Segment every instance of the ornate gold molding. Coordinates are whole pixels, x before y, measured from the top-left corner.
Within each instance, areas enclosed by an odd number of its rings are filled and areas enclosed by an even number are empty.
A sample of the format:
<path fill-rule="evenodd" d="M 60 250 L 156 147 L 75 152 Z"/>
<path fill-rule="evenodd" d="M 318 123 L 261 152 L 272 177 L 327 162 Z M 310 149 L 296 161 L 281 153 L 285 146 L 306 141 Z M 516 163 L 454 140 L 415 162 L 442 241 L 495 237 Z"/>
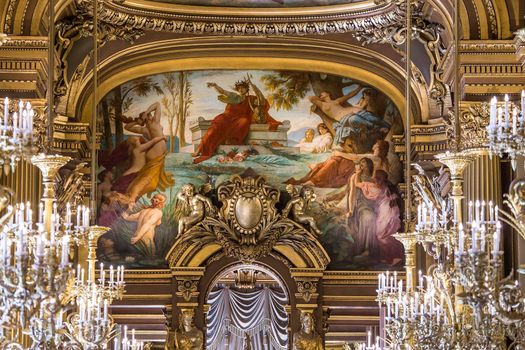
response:
<path fill-rule="evenodd" d="M 11 33 L 13 24 L 14 16 L 17 0 L 9 0 L 8 2 L 7 9 L 5 14 L 4 25 L 3 31 L 6 33 Z"/>
<path fill-rule="evenodd" d="M 367 0 L 345 4 L 314 6 L 290 7 L 253 7 L 223 6 L 209 6 L 185 4 L 175 4 L 164 2 L 145 0 L 113 0 L 111 1 L 131 9 L 147 11 L 202 16 L 251 17 L 280 16 L 303 16 L 307 15 L 316 16 L 327 14 L 356 13 L 365 12 L 384 7 L 379 5 L 385 5 L 375 0 Z"/>
<path fill-rule="evenodd" d="M 315 225 L 302 210 L 306 210 L 309 201 L 313 199 L 304 192 L 300 197 L 293 197 L 283 212 L 279 213 L 275 206 L 280 196 L 280 191 L 268 185 L 263 177 L 241 177 L 234 174 L 229 181 L 222 184 L 217 188 L 217 195 L 222 204 L 219 209 L 215 208 L 209 199 L 202 196 L 196 197 L 195 190 L 189 184 L 180 195 L 192 200 L 201 200 L 206 207 L 205 211 L 181 218 L 179 226 L 180 236 L 167 254 L 166 259 L 171 267 L 194 266 L 190 263 L 209 246 L 218 246 L 218 250 L 213 249 L 211 253 L 198 259 L 200 262 L 205 261 L 217 251 L 222 251 L 224 256 L 248 263 L 261 260 L 269 255 L 274 250 L 278 251 L 289 250 L 286 257 L 294 264 L 294 251 L 298 259 L 297 267 L 313 269 L 317 272 L 325 269 L 330 260 L 326 252 L 315 235 L 318 231 Z M 288 219 L 288 211 L 292 212 L 293 219 Z M 193 286 L 184 284 L 184 291 Z M 299 214 L 304 223 L 297 222 Z M 299 202 L 305 207 L 295 208 Z"/>
<path fill-rule="evenodd" d="M 482 53 L 494 52 L 503 53 L 509 53 L 513 54 L 516 50 L 516 45 L 514 40 L 465 40 L 460 42 L 460 51 L 461 55 L 475 54 Z"/>
<path fill-rule="evenodd" d="M 460 47 L 461 53 L 462 71 L 464 87 L 463 90 L 466 95 L 479 95 L 488 100 L 490 94 L 519 94 L 523 88 L 523 81 L 525 81 L 525 51 L 522 40 L 518 37 L 513 40 L 503 40 L 463 41 Z"/>
<path fill-rule="evenodd" d="M 488 125 L 490 116 L 489 113 L 489 107 L 487 103 L 462 102 L 460 105 L 460 110 L 459 123 L 461 130 L 461 141 L 459 148 L 464 151 L 475 152 L 479 152 L 479 150 L 486 148 L 487 140 L 487 135 L 486 128 Z M 445 120 L 448 149 L 454 149 L 457 145 L 457 141 L 455 138 L 455 119 L 451 113 L 449 118 Z"/>
<path fill-rule="evenodd" d="M 39 49 L 43 49 L 47 50 L 48 41 L 46 37 L 36 36 L 9 36 L 7 41 L 2 45 L 2 49 L 16 48 Z"/>
<path fill-rule="evenodd" d="M 162 4 L 162 6 L 148 1 L 113 1 L 106 2 L 100 11 L 100 20 L 113 25 L 138 29 L 188 34 L 243 35 L 303 35 L 370 31 L 399 19 L 403 17 L 402 9 L 394 4 L 375 5 L 371 0 L 363 4 L 340 6 L 318 9 L 313 8 L 295 9 L 247 9 L 172 5 Z M 91 8 L 91 2 L 84 0 L 78 2 L 79 7 Z"/>
<path fill-rule="evenodd" d="M 316 299 L 319 294 L 317 292 L 317 287 L 318 279 L 314 278 L 308 279 L 302 279 L 296 281 L 298 294 L 296 292 L 296 298 L 302 298 L 308 304 L 312 298 Z"/>
<path fill-rule="evenodd" d="M 194 277 L 193 275 L 189 277 L 177 277 L 177 288 L 176 295 L 181 297 L 187 302 L 191 301 L 192 297 L 199 295 L 198 288 L 198 284 L 201 276 Z"/>

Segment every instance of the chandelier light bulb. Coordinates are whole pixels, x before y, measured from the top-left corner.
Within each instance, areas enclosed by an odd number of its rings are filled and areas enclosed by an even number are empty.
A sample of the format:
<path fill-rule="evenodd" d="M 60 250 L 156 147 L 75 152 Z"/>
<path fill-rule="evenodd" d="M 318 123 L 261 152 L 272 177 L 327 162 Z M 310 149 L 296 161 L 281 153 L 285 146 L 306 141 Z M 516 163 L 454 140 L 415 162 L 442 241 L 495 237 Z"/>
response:
<path fill-rule="evenodd" d="M 504 154 L 508 154 L 514 171 L 517 163 L 516 158 L 525 155 L 525 90 L 522 90 L 519 104 L 511 102 L 508 94 L 505 95 L 503 106 L 498 106 L 497 97 L 492 98 L 490 104 L 490 113 L 489 124 L 486 129 L 487 131 L 488 148 L 491 155 L 503 156 Z"/>

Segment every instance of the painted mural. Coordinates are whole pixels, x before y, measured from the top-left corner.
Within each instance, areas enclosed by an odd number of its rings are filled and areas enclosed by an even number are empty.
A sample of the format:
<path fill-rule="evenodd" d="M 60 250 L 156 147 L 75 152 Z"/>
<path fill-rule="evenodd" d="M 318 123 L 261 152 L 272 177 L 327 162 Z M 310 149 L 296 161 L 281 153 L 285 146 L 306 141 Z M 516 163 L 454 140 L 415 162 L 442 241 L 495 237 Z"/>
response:
<path fill-rule="evenodd" d="M 399 112 L 391 101 L 380 90 L 349 78 L 311 72 L 242 70 L 216 70 L 173 72 L 140 78 L 117 87 L 104 97 L 99 106 L 99 128 L 102 132 L 102 145 L 99 154 L 98 223 L 112 229 L 99 240 L 98 253 L 100 261 L 124 263 L 131 268 L 149 268 L 165 266 L 164 257 L 185 226 L 178 221 L 191 211 L 184 185 L 190 183 L 198 192 L 212 197 L 217 186 L 235 174 L 261 175 L 282 191 L 282 205 L 290 198 L 288 194 L 301 189 L 307 189 L 315 194 L 315 200 L 310 205 L 309 212 L 316 220 L 320 240 L 331 257 L 330 269 L 353 270 L 393 268 L 402 266 L 403 252 L 401 244 L 391 236 L 400 229 L 401 202 L 397 184 L 401 181 L 402 167 L 390 141 L 393 134 L 401 134 L 403 128 Z"/>
<path fill-rule="evenodd" d="M 178 4 L 200 6 L 209 6 L 232 7 L 264 8 L 272 8 L 301 7 L 320 6 L 335 5 L 339 5 L 359 2 L 365 0 L 160 0 L 161 2 Z"/>

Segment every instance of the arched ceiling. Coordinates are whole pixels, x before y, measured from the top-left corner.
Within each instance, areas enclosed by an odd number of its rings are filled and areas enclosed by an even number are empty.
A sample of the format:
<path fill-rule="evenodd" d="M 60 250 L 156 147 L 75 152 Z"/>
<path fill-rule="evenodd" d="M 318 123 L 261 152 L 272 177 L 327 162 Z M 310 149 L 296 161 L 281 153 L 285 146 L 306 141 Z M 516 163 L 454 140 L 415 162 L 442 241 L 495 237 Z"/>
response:
<path fill-rule="evenodd" d="M 404 66 L 402 59 L 404 16 L 403 0 L 262 0 L 250 1 L 251 7 L 243 7 L 248 0 L 118 0 L 98 0 L 102 10 L 99 17 L 106 33 L 101 55 L 108 57 L 137 43 L 147 51 L 150 46 L 165 42 L 183 39 L 192 40 L 214 36 L 232 42 L 239 41 L 241 37 L 259 37 L 253 42 L 263 42 L 277 36 L 285 38 L 291 44 L 294 37 L 301 36 L 311 39 L 324 39 L 354 48 L 365 42 L 366 47 L 382 54 L 371 57 L 372 64 L 381 64 L 380 60 L 386 57 L 397 66 L 402 79 Z M 421 0 L 422 5 L 413 19 L 420 35 L 413 49 L 414 74 L 417 80 L 427 86 L 427 93 L 433 100 L 429 108 L 434 111 L 443 110 L 443 99 L 449 98 L 443 84 L 450 81 L 450 51 L 454 13 L 453 0 Z M 56 0 L 57 26 L 63 26 L 58 30 L 59 36 L 65 33 L 71 36 L 59 38 L 58 54 L 62 61 L 63 79 L 66 83 L 80 73 L 84 78 L 90 75 L 90 62 L 85 59 L 91 51 L 91 18 L 90 11 L 92 0 Z M 525 2 L 521 0 L 461 0 L 460 13 L 464 40 L 472 42 L 478 40 L 513 39 L 515 30 L 525 26 Z M 0 30 L 18 38 L 36 37 L 42 40 L 47 31 L 47 1 L 33 0 L 4 0 L 0 5 Z M 38 73 L 38 79 L 43 80 L 44 74 Z"/>
<path fill-rule="evenodd" d="M 150 0 L 106 0 L 106 4 L 114 4 L 124 8 L 134 9 L 140 12 L 173 12 L 175 8 L 184 13 L 192 13 L 196 15 L 210 15 L 214 13 L 230 16 L 238 15 L 245 17 L 268 15 L 311 15 L 327 13 L 343 13 L 356 9 L 370 11 L 381 6 L 388 10 L 388 6 L 376 4 L 392 2 L 392 0 L 257 0 Z M 515 31 L 525 26 L 525 3 L 521 0 L 461 0 L 461 19 L 465 40 L 492 39 L 508 39 L 513 37 Z M 46 21 L 47 1 L 37 0 L 4 0 L 0 6 L 0 32 L 17 35 L 29 35 L 33 36 L 44 35 L 47 27 Z M 426 0 L 427 13 L 443 25 L 449 31 L 452 25 L 453 11 L 453 0 Z M 59 0 L 55 2 L 59 18 L 70 15 L 75 11 L 76 4 L 83 1 Z"/>
<path fill-rule="evenodd" d="M 172 4 L 199 6 L 235 7 L 258 8 L 276 8 L 299 7 L 325 6 L 346 4 L 366 1 L 368 0 L 157 0 L 156 2 Z"/>

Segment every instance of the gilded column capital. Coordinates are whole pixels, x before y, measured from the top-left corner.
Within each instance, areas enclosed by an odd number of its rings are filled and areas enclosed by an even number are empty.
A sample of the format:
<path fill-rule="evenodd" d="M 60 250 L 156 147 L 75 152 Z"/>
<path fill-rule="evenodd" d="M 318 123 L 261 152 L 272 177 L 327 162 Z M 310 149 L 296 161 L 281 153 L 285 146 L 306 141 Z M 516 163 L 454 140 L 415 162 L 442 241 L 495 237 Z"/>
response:
<path fill-rule="evenodd" d="M 474 157 L 466 152 L 446 152 L 444 153 L 438 154 L 435 156 L 437 160 L 446 166 L 450 169 L 452 179 L 462 178 L 462 175 L 467 166 L 474 160 Z"/>

